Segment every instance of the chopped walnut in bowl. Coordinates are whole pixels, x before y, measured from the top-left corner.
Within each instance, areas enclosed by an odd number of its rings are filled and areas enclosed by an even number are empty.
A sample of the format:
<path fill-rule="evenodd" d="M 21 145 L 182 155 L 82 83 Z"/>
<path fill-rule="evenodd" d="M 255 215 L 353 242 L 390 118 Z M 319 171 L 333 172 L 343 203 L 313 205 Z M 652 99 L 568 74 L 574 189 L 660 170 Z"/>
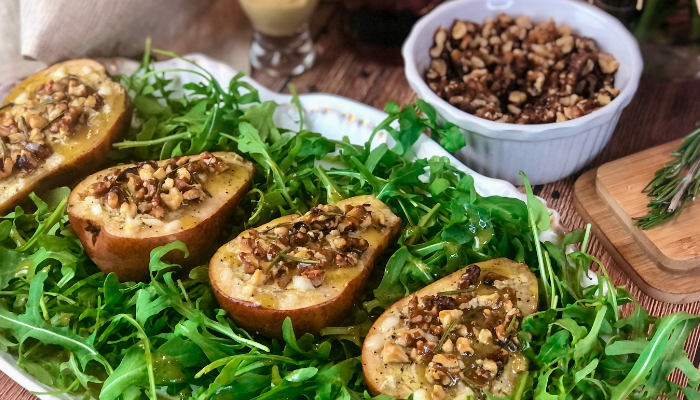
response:
<path fill-rule="evenodd" d="M 436 31 L 434 47 L 430 49 L 431 63 L 425 75 L 426 83 L 435 93 L 455 107 L 478 117 L 500 122 L 522 124 L 538 124 L 569 121 L 591 113 L 607 105 L 619 95 L 619 90 L 614 87 L 614 75 L 620 64 L 611 54 L 601 52 L 593 39 L 573 33 L 571 27 L 564 25 L 557 26 L 552 18 L 545 22 L 533 23 L 527 14 L 513 18 L 503 13 L 493 18 L 486 18 L 482 24 L 457 19 L 449 30 L 442 26 Z"/>
<path fill-rule="evenodd" d="M 493 0 L 454 0 L 441 4 L 415 24 L 402 49 L 407 80 L 418 97 L 434 108 L 438 124 L 442 126 L 448 123 L 456 125 L 465 137 L 466 146 L 454 153 L 455 157 L 477 172 L 515 184 L 522 184 L 518 171 L 525 171 L 532 184 L 542 184 L 562 179 L 578 171 L 593 160 L 609 141 L 624 108 L 629 105 L 637 90 L 643 69 L 643 62 L 637 41 L 627 28 L 611 15 L 584 1 L 527 0 L 498 2 L 498 11 Z"/>

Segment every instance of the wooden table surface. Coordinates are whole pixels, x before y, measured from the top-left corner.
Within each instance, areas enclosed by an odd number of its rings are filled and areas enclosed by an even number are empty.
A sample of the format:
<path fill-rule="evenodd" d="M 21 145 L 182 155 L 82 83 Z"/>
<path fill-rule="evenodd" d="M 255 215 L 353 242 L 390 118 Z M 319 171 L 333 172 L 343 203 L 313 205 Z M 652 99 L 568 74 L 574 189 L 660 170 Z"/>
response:
<path fill-rule="evenodd" d="M 294 84 L 299 93 L 320 92 L 336 94 L 382 109 L 388 100 L 404 104 L 414 100 L 416 96 L 407 83 L 401 66 L 387 66 L 359 56 L 352 51 L 352 43 L 342 31 L 343 17 L 336 2 L 322 3 L 312 24 L 317 44 L 318 58 L 313 68 L 301 76 L 290 78 L 274 78 L 256 71 L 252 71 L 252 77 L 262 84 L 275 91 L 286 92 L 288 83 Z M 700 80 L 677 83 L 644 77 L 633 101 L 623 113 L 611 140 L 600 156 L 595 159 L 584 171 L 629 154 L 685 136 L 694 129 L 694 123 L 700 119 Z M 647 296 L 635 287 L 598 242 L 594 238 L 590 252 L 603 262 L 616 285 L 625 285 L 632 295 L 654 316 L 683 311 L 696 314 L 700 312 L 700 303 L 677 305 L 662 303 Z M 559 211 L 564 225 L 571 229 L 586 227 L 575 209 L 573 199 L 573 185 L 580 173 L 560 181 L 535 187 L 536 194 L 545 199 L 550 207 Z M 0 400 L 28 400 L 37 398 L 0 372 Z M 697 330 L 692 335 L 686 346 L 695 365 L 699 365 L 698 336 Z"/>

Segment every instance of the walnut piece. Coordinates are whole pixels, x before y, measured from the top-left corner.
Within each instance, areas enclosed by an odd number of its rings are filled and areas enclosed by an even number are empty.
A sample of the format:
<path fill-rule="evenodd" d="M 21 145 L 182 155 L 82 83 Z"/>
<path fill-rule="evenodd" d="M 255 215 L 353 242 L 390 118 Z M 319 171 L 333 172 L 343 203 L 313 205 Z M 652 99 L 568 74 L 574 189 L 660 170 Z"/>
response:
<path fill-rule="evenodd" d="M 534 24 L 526 14 L 515 19 L 501 13 L 494 19 L 486 18 L 480 26 L 472 22 L 456 20 L 450 29 L 441 26 L 434 34 L 434 46 L 430 49 L 431 63 L 425 74 L 426 83 L 437 94 L 452 105 L 466 112 L 492 121 L 521 124 L 535 124 L 563 122 L 589 114 L 609 104 L 620 92 L 614 88 L 614 75 L 620 64 L 611 54 L 600 52 L 594 40 L 572 33 L 571 27 L 564 25 L 557 26 L 553 20 Z"/>

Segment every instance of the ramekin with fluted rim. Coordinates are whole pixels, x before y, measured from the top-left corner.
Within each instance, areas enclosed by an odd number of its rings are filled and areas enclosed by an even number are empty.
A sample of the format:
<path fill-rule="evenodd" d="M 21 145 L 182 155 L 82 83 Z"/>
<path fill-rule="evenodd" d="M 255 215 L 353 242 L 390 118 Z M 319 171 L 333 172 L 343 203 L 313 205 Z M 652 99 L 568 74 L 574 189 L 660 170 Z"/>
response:
<path fill-rule="evenodd" d="M 449 121 L 459 126 L 465 134 L 467 146 L 454 155 L 465 164 L 478 172 L 491 177 L 503 179 L 515 184 L 521 183 L 519 171 L 525 172 L 533 184 L 549 183 L 566 177 L 580 170 L 599 154 L 610 139 L 622 111 L 631 101 L 637 89 L 643 66 L 641 54 L 636 40 L 618 20 L 586 2 L 578 0 L 454 0 L 442 4 L 417 22 L 403 47 L 406 78 L 417 95 L 435 107 L 442 123 Z M 473 116 L 451 105 L 434 93 L 423 79 L 431 61 L 429 50 L 434 44 L 434 34 L 440 26 L 450 28 L 456 19 L 482 23 L 485 17 L 492 18 L 501 13 L 514 17 L 528 14 L 534 23 L 553 19 L 557 25 L 570 25 L 573 33 L 593 38 L 602 52 L 611 53 L 621 64 L 615 76 L 615 87 L 621 92 L 611 103 L 588 115 L 564 122 L 534 125 L 519 125 L 496 122 Z"/>

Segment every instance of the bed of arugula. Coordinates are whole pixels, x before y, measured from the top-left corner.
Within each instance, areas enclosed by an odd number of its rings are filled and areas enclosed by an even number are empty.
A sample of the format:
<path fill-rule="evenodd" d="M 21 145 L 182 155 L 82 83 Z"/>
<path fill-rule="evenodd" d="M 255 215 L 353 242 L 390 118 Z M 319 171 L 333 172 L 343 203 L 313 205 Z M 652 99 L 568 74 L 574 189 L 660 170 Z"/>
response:
<path fill-rule="evenodd" d="M 312 399 L 323 400 L 368 399 L 359 357 L 363 336 L 381 311 L 403 296 L 473 262 L 502 256 L 527 263 L 540 278 L 540 312 L 522 320 L 521 346 L 531 363 L 529 372 L 522 374 L 510 399 L 652 399 L 662 395 L 673 399 L 682 392 L 689 399 L 699 399 L 700 372 L 689 360 L 683 346 L 700 319 L 684 312 L 653 319 L 622 287 L 614 287 L 601 264 L 586 253 L 590 232 L 577 230 L 555 243 L 533 240 L 550 226 L 548 210 L 533 194 L 524 175 L 529 204 L 505 197 L 482 197 L 475 191 L 473 179 L 450 164 L 447 158 L 415 159 L 409 151 L 422 132 L 428 132 L 450 151 L 464 146 L 464 138 L 455 126 L 437 127 L 434 108 L 421 101 L 405 107 L 387 104 L 388 119 L 376 129 L 389 131 L 397 145 L 355 146 L 346 141 L 333 141 L 303 129 L 302 113 L 298 133 L 278 129 L 271 120 L 276 104 L 260 102 L 256 91 L 237 76 L 225 86 L 195 64 L 186 72 L 200 75 L 202 83 L 185 85 L 183 97 L 155 66 L 147 51 L 140 69 L 132 75 L 119 77 L 132 95 L 135 120 L 127 141 L 115 145 L 114 162 L 165 158 L 209 150 L 234 150 L 256 163 L 255 186 L 242 201 L 231 223 L 230 236 L 284 214 L 306 211 L 314 205 L 363 194 L 374 194 L 391 206 L 405 224 L 400 240 L 376 266 L 373 281 L 344 326 L 327 328 L 318 336 L 295 337 L 289 319 L 285 324 L 283 341 L 269 340 L 237 328 L 218 307 L 209 287 L 206 265 L 181 275 L 177 267 L 160 261 L 164 253 L 187 250 L 179 241 L 151 252 L 151 282 L 120 283 L 114 275 L 105 275 L 92 263 L 71 230 L 66 215 L 67 188 L 56 189 L 39 197 L 32 195 L 33 213 L 19 208 L 0 219 L 0 348 L 18 357 L 17 365 L 59 393 L 102 400 L 155 398 L 164 393 L 183 399 Z M 689 383 L 681 386 L 666 379 L 678 367 Z M 620 316 L 620 306 L 633 302 L 631 315 Z"/>

